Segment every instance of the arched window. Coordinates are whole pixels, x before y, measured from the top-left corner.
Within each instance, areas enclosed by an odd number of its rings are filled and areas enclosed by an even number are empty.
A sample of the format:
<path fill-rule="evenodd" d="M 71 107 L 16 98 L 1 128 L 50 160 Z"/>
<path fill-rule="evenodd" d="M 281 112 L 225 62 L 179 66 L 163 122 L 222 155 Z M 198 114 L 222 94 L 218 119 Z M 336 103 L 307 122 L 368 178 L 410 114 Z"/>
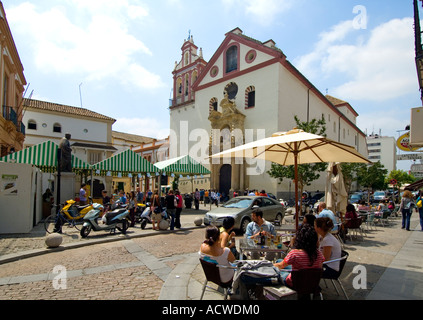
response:
<path fill-rule="evenodd" d="M 29 120 L 28 123 L 28 129 L 35 130 L 37 130 L 37 124 L 35 120 Z"/>
<path fill-rule="evenodd" d="M 254 86 L 250 86 L 246 89 L 245 94 L 245 108 L 251 108 L 255 107 L 255 88 Z"/>
<path fill-rule="evenodd" d="M 214 111 L 218 111 L 218 99 L 216 97 L 212 98 L 209 102 L 209 112 L 213 111 L 214 109 Z"/>
<path fill-rule="evenodd" d="M 59 123 L 55 123 L 53 126 L 53 132 L 60 133 L 62 132 L 62 128 L 60 124 Z"/>
<path fill-rule="evenodd" d="M 226 73 L 228 73 L 234 71 L 238 69 L 238 47 L 234 45 L 235 46 L 231 46 L 226 52 Z"/>
<path fill-rule="evenodd" d="M 194 84 L 198 77 L 197 71 L 195 70 L 192 74 L 191 79 L 191 83 Z"/>
<path fill-rule="evenodd" d="M 178 78 L 176 82 L 177 97 L 181 96 L 182 92 L 182 79 L 180 78 Z"/>

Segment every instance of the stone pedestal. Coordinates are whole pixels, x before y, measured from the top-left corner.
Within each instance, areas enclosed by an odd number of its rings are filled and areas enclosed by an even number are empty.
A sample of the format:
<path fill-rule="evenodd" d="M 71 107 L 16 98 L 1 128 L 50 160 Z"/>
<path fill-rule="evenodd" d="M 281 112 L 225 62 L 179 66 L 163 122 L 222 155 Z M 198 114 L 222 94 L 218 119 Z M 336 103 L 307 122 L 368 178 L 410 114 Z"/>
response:
<path fill-rule="evenodd" d="M 75 180 L 76 174 L 72 172 L 61 172 L 60 181 L 61 181 L 60 190 L 60 203 L 63 203 L 68 200 L 76 198 L 75 197 Z M 54 175 L 55 177 L 55 199 L 57 199 L 58 181 L 57 171 Z"/>

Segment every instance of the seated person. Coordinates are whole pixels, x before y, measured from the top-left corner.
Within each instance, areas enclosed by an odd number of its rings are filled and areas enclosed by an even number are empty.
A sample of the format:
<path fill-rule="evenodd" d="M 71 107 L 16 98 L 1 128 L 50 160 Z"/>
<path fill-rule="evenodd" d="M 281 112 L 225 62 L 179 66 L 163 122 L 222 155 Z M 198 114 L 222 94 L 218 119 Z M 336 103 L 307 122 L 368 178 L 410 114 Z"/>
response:
<path fill-rule="evenodd" d="M 330 210 L 326 208 L 326 203 L 322 202 L 321 202 L 318 207 L 318 213 L 317 218 L 324 217 L 328 217 L 332 220 L 333 224 L 333 229 L 330 231 L 338 231 L 338 227 L 339 228 L 337 220 L 334 213 Z"/>
<path fill-rule="evenodd" d="M 384 212 L 383 211 L 388 209 L 387 201 L 381 201 L 378 206 L 376 210 L 380 212 Z"/>
<path fill-rule="evenodd" d="M 282 261 L 279 261 L 273 265 L 281 270 L 280 274 L 285 285 L 292 288 L 293 287 L 290 270 L 298 270 L 306 268 L 322 268 L 324 257 L 322 253 L 318 248 L 318 235 L 314 227 L 308 224 L 302 224 L 299 228 L 296 235 L 293 249 L 288 254 Z"/>
<path fill-rule="evenodd" d="M 395 209 L 395 205 L 393 201 L 390 201 L 388 205 L 388 209 L 392 211 Z"/>
<path fill-rule="evenodd" d="M 232 217 L 228 217 L 224 219 L 222 227 L 220 229 L 220 239 L 222 248 L 227 247 L 231 250 L 236 259 L 239 259 L 239 253 L 236 248 L 235 238 L 234 240 L 235 232 L 232 230 L 234 229 L 235 219 Z"/>
<path fill-rule="evenodd" d="M 358 210 L 361 211 L 369 211 L 370 209 L 371 208 L 367 205 L 366 204 L 364 200 L 360 200 L 359 203 Z"/>
<path fill-rule="evenodd" d="M 236 261 L 234 256 L 228 247 L 222 248 L 221 243 L 220 237 L 220 233 L 219 229 L 215 226 L 209 226 L 206 230 L 205 235 L 205 239 L 200 248 L 199 255 L 200 253 L 200 258 L 208 262 L 210 262 L 225 266 L 231 266 L 230 263 Z M 234 269 L 224 268 L 219 268 L 220 277 L 222 282 L 226 283 L 232 280 L 234 275 Z"/>
<path fill-rule="evenodd" d="M 260 236 L 262 231 L 266 237 L 276 236 L 276 231 L 273 224 L 263 219 L 263 213 L 260 208 L 255 208 L 252 213 L 251 217 L 253 221 L 248 224 L 246 229 L 245 236 L 247 238 L 253 239 Z M 267 252 L 266 255 L 266 260 L 271 260 L 275 257 L 275 253 L 271 253 Z M 259 253 L 253 251 L 250 256 L 254 259 L 259 259 Z"/>
<path fill-rule="evenodd" d="M 332 235 L 330 231 L 333 226 L 333 221 L 329 218 L 318 218 L 315 222 L 315 229 L 317 233 L 321 238 L 320 243 L 320 249 L 323 254 L 325 261 L 327 261 L 341 258 L 342 251 L 340 242 Z M 340 263 L 341 262 L 337 261 L 323 266 L 323 278 L 326 277 L 336 276 L 339 270 Z"/>

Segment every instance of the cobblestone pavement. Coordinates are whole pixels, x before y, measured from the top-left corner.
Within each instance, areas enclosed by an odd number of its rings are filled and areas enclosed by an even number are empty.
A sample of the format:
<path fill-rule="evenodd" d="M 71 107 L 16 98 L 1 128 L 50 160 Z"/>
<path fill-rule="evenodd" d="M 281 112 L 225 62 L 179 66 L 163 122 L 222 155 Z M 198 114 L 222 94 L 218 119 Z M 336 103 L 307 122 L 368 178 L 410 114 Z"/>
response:
<path fill-rule="evenodd" d="M 54 251 L 41 255 L 2 264 L 0 268 L 0 300 L 37 300 L 41 299 L 78 300 L 115 299 L 134 300 L 157 300 L 169 275 L 178 264 L 196 255 L 204 236 L 204 228 L 194 227 L 192 223 L 192 228 L 171 232 L 157 232 L 150 229 L 142 230 L 138 227 L 130 229 L 128 235 L 137 235 L 141 237 L 131 237 L 119 235 L 110 235 L 102 233 L 94 234 L 87 239 L 80 239 L 75 231 L 67 233 L 64 237 L 64 243 L 74 243 L 79 244 L 95 240 L 120 240 L 59 251 Z M 362 241 L 357 239 L 349 240 L 345 246 L 350 255 L 341 279 L 351 300 L 364 300 L 407 239 L 410 233 L 400 229 L 399 217 L 386 227 L 377 226 L 377 230 L 370 230 Z M 32 235 L 20 236 L 0 236 L 0 257 L 32 249 L 44 248 L 45 234 L 36 228 Z M 367 285 L 365 289 L 355 290 L 352 285 L 355 274 L 352 269 L 357 265 L 363 265 L 367 271 Z M 325 299 L 345 299 L 336 294 L 331 283 L 328 283 L 328 288 L 323 287 Z M 190 282 L 201 283 L 205 280 L 201 267 L 197 266 L 192 274 Z M 186 211 L 184 217 L 185 221 L 193 221 L 194 217 L 203 215 L 204 211 Z M 412 220 L 412 228 L 416 226 L 418 222 L 415 214 Z M 66 282 L 63 280 L 66 271 Z M 188 296 L 187 299 L 196 299 Z"/>

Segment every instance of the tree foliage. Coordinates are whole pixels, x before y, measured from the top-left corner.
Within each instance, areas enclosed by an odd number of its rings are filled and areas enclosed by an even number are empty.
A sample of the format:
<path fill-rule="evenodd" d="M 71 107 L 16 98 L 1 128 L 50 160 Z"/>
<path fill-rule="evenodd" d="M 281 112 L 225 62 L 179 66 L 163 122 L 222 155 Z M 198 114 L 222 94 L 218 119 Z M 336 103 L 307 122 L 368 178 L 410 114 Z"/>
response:
<path fill-rule="evenodd" d="M 369 191 L 369 197 L 372 190 L 383 190 L 387 189 L 386 177 L 388 170 L 384 168 L 384 167 L 379 161 L 369 165 L 365 164 L 361 164 L 360 169 L 359 167 L 358 173 L 357 182 Z"/>

